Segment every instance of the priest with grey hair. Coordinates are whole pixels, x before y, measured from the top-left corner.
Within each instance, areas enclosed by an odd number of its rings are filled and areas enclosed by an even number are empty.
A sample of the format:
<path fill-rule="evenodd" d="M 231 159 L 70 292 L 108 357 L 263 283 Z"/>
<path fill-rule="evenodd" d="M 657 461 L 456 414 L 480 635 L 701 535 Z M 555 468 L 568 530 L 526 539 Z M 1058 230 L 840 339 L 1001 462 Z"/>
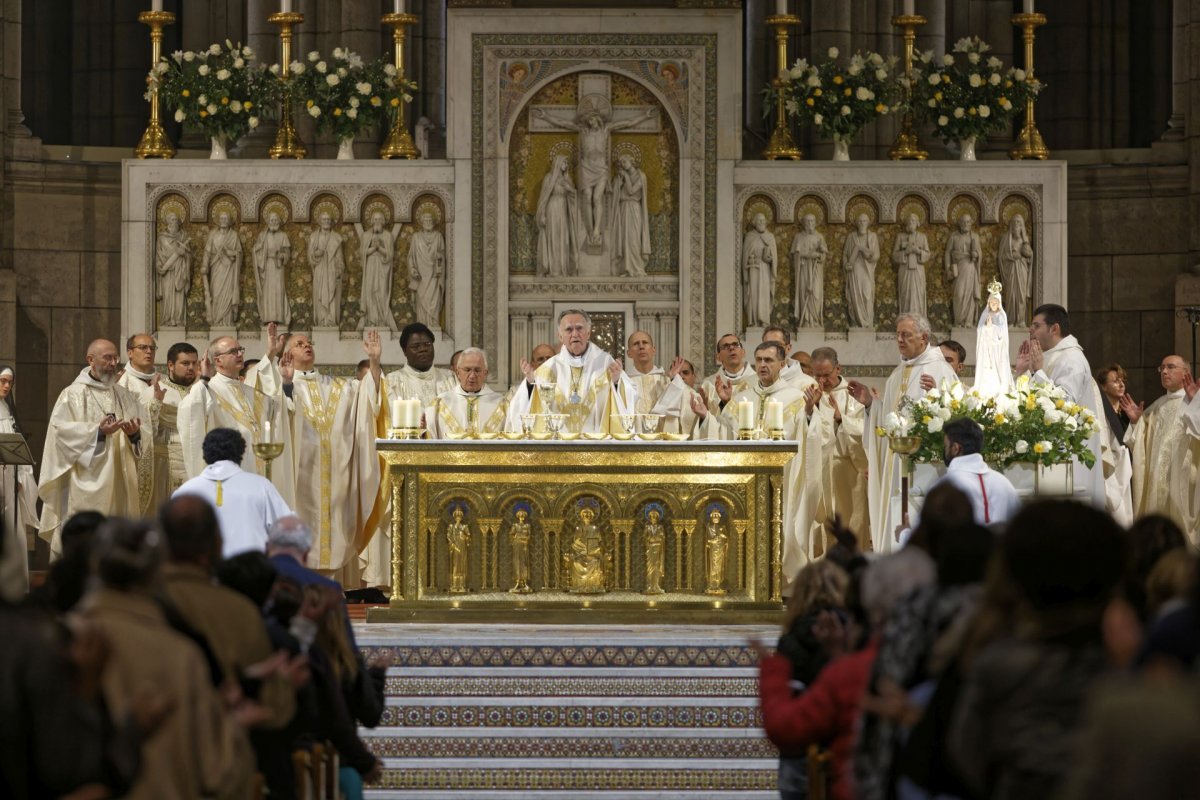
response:
<path fill-rule="evenodd" d="M 928 321 L 923 315 L 907 313 L 898 315 L 896 325 L 896 339 L 901 361 L 888 378 L 882 397 L 877 399 L 867 386 L 856 380 L 849 381 L 848 389 L 852 397 L 867 409 L 862 442 L 868 461 L 868 497 L 873 550 L 879 553 L 891 552 L 895 547 L 899 531 L 906 526 L 902 519 L 900 483 L 902 468 L 901 457 L 892 452 L 888 438 L 875 431 L 882 427 L 888 414 L 901 411 L 905 400 L 916 401 L 927 392 L 923 385 L 940 385 L 943 380 L 952 382 L 958 379 L 938 347 L 931 343 L 931 329 Z M 931 465 L 917 465 L 913 480 L 913 486 L 928 487 L 939 477 Z"/>
<path fill-rule="evenodd" d="M 484 433 L 499 433 L 504 431 L 507 411 L 504 395 L 487 386 L 488 364 L 486 353 L 478 347 L 468 347 L 461 352 L 455 369 L 456 386 L 439 394 L 425 411 L 426 427 L 430 439 L 450 439 L 475 438 Z"/>

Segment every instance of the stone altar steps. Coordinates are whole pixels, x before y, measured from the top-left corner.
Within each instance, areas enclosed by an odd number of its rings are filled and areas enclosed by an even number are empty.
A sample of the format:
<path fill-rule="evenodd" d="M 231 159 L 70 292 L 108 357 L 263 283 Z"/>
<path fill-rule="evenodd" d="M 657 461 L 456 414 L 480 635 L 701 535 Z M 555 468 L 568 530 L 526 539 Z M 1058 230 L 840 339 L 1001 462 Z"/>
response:
<path fill-rule="evenodd" d="M 749 637 L 774 637 L 773 626 L 523 626 L 370 624 L 355 627 L 359 645 L 371 656 L 383 656 L 390 666 L 386 690 L 388 706 L 380 727 L 360 733 L 385 763 L 384 779 L 368 798 L 524 799 L 705 798 L 715 800 L 775 797 L 777 754 L 762 734 L 757 703 L 757 668 L 745 643 Z"/>

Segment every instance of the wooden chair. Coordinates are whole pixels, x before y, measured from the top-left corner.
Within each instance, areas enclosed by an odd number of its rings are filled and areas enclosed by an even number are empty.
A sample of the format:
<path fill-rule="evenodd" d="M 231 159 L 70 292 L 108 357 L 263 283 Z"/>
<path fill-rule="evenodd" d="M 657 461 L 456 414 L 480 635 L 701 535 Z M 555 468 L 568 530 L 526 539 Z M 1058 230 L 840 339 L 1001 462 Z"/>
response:
<path fill-rule="evenodd" d="M 328 794 L 328 783 L 327 779 L 328 765 L 326 758 L 326 747 L 322 744 L 318 743 L 313 745 L 310 751 L 310 770 L 311 782 L 314 789 L 314 800 L 331 800 L 332 796 Z"/>
<path fill-rule="evenodd" d="M 329 800 L 341 800 L 339 776 L 340 762 L 336 748 L 331 742 L 326 742 L 324 747 L 325 757 L 325 797 Z"/>
<path fill-rule="evenodd" d="M 831 753 L 815 744 L 808 747 L 806 760 L 808 780 L 808 794 L 809 800 L 828 800 L 829 794 L 829 775 L 831 760 Z"/>
<path fill-rule="evenodd" d="M 293 766 L 295 778 L 297 800 L 317 800 L 311 775 L 312 763 L 312 758 L 309 752 L 305 750 L 298 750 L 292 753 Z"/>

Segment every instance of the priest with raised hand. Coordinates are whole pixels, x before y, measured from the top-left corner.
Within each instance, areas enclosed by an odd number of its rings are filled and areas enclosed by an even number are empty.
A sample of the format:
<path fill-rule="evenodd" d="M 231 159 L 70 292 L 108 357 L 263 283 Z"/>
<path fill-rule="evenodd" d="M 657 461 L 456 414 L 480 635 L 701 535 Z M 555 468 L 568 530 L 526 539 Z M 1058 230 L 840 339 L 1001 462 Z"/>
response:
<path fill-rule="evenodd" d="M 755 380 L 756 376 L 754 366 L 747 361 L 744 345 L 737 334 L 728 333 L 719 337 L 716 343 L 716 360 L 719 365 L 718 370 L 704 379 L 699 390 L 706 400 L 710 413 L 720 413 L 719 404 L 716 391 L 716 384 L 718 377 L 740 390 L 740 385 Z"/>
<path fill-rule="evenodd" d="M 1051 383 L 1065 390 L 1072 401 L 1090 411 L 1096 418 L 1099 426 L 1105 424 L 1099 387 L 1094 381 L 1091 367 L 1077 339 L 1071 334 L 1068 313 L 1061 305 L 1045 304 L 1034 310 L 1029 330 L 1030 338 L 1021 344 L 1016 362 L 1015 375 L 1029 374 L 1033 382 Z M 1105 506 L 1106 498 L 1102 459 L 1102 437 L 1099 428 L 1087 444 L 1095 456 L 1095 465 L 1091 469 L 1077 460 L 1074 465 L 1074 486 L 1076 491 L 1085 490 L 1089 502 L 1101 509 Z"/>
<path fill-rule="evenodd" d="M 591 318 L 584 310 L 568 308 L 558 316 L 558 333 L 563 348 L 539 368 L 526 373 L 526 381 L 514 393 L 509 406 L 509 429 L 520 429 L 521 417 L 527 414 L 561 413 L 567 415 L 565 430 L 571 432 L 612 433 L 611 417 L 615 414 L 634 414 L 637 405 L 636 388 L 623 371 L 621 364 L 607 353 L 590 343 Z M 538 430 L 545 430 L 544 419 L 537 423 Z"/>
<path fill-rule="evenodd" d="M 677 357 L 676 362 L 680 362 L 677 372 L 673 363 L 672 370 L 675 374 L 664 390 L 657 403 L 650 409 L 650 413 L 663 416 L 662 430 L 672 433 L 682 433 L 690 437 L 694 435 L 698 418 L 692 407 L 693 398 L 701 397 L 695 388 L 696 374 L 694 365 L 689 361 Z"/>
<path fill-rule="evenodd" d="M 375 329 L 364 332 L 363 347 L 369 366 L 362 379 L 335 377 L 318 371 L 314 345 L 307 335 L 298 333 L 285 336 L 277 364 L 271 358 L 259 366 L 259 388 L 289 410 L 292 467 L 295 475 L 295 501 L 291 504 L 297 516 L 308 521 L 315 537 L 308 567 L 353 586 L 358 584 L 360 568 L 357 558 L 375 532 L 385 510 L 380 491 L 382 470 L 375 444 L 376 436 L 385 435 L 387 416 L 382 403 L 381 336 Z"/>
<path fill-rule="evenodd" d="M 1151 514 L 1161 514 L 1172 519 L 1184 530 L 1193 546 L 1200 544 L 1200 446 L 1200 402 L 1195 401 L 1198 387 L 1185 361 L 1178 354 L 1165 357 L 1158 368 L 1162 385 L 1167 393 L 1145 410 L 1125 394 L 1120 405 L 1131 421 L 1124 440 L 1132 450 L 1133 472 L 1133 514 L 1135 518 Z"/>
<path fill-rule="evenodd" d="M 863 436 L 868 465 L 868 512 L 870 519 L 872 546 L 876 553 L 889 553 L 895 548 L 899 531 L 908 525 L 901 517 L 901 457 L 891 451 L 888 438 L 877 432 L 889 413 L 898 412 L 905 398 L 915 401 L 924 396 L 927 386 L 940 385 L 943 380 L 952 382 L 957 378 L 938 347 L 931 344 L 931 330 L 928 320 L 919 314 L 903 313 L 896 318 L 896 339 L 901 361 L 887 380 L 882 398 L 877 400 L 871 390 L 859 381 L 849 381 L 848 388 L 850 395 L 867 410 Z M 912 485 L 926 488 L 936 480 L 937 472 L 929 465 L 917 465 Z"/>
<path fill-rule="evenodd" d="M 118 384 L 119 355 L 116 345 L 109 340 L 99 339 L 90 343 L 87 350 L 87 366 L 59 396 L 51 413 L 45 441 L 38 494 L 43 502 L 38 535 L 50 543 L 51 558 L 56 559 L 62 555 L 61 530 L 63 522 L 79 511 L 92 510 L 110 516 L 138 517 L 141 512 L 138 477 L 139 463 L 153 458 L 151 448 L 146 446 L 141 428 L 142 405 L 134 395 Z"/>
<path fill-rule="evenodd" d="M 638 330 L 627 339 L 627 361 L 624 371 L 637 390 L 636 413 L 641 414 L 649 413 L 682 366 L 684 359 L 677 357 L 672 364 L 670 373 L 654 363 L 658 351 L 648 332 Z"/>
<path fill-rule="evenodd" d="M 137 397 L 142 406 L 141 418 L 146 448 L 151 451 L 151 457 L 139 461 L 140 512 L 144 516 L 155 513 L 159 505 L 169 498 L 169 492 L 165 493 L 166 483 L 158 474 L 160 460 L 165 460 L 165 442 L 161 458 L 158 452 L 159 429 L 162 425 L 161 416 L 166 394 L 155 366 L 155 358 L 158 347 L 155 340 L 148 332 L 130 335 L 126 342 L 127 362 L 118 379 L 118 384 Z"/>
<path fill-rule="evenodd" d="M 289 507 L 294 504 L 294 478 L 291 433 L 285 406 L 258 387 L 259 372 L 277 357 L 284 343 L 273 321 L 267 328 L 268 354 L 251 368 L 244 383 L 238 378 L 244 362 L 245 350 L 234 337 L 221 336 L 211 342 L 201 362 L 201 379 L 195 383 L 179 405 L 177 419 L 186 472 L 189 478 L 198 476 L 205 468 L 202 447 L 205 435 L 214 428 L 231 428 L 238 431 L 248 444 L 240 465 L 243 470 L 260 475 L 266 475 L 265 461 L 253 453 L 253 445 L 259 442 L 274 441 L 283 443 L 284 451 L 272 464 L 271 479 Z"/>
<path fill-rule="evenodd" d="M 418 399 L 422 407 L 428 407 L 438 395 L 453 388 L 457 383 L 451 371 L 433 365 L 435 354 L 435 340 L 433 332 L 424 324 L 416 322 L 405 326 L 400 335 L 400 344 L 406 360 L 405 366 L 386 375 L 386 398 L 385 407 L 400 399 Z"/>
<path fill-rule="evenodd" d="M 479 348 L 469 347 L 462 351 L 456 368 L 457 384 L 455 388 L 441 393 L 425 411 L 428 435 L 433 439 L 449 439 L 474 438 L 483 433 L 500 433 L 504 431 L 507 411 L 503 395 L 487 386 L 488 366 L 486 353 Z"/>

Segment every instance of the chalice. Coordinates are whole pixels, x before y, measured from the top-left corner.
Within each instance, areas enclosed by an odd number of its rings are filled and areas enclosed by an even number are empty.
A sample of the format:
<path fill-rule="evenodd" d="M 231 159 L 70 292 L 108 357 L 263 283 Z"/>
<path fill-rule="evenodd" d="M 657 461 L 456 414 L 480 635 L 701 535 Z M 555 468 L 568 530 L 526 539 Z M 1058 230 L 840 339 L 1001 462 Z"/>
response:
<path fill-rule="evenodd" d="M 253 446 L 253 450 L 256 456 L 265 462 L 265 477 L 271 481 L 272 461 L 277 458 L 282 454 L 284 447 L 283 442 L 256 442 Z"/>

